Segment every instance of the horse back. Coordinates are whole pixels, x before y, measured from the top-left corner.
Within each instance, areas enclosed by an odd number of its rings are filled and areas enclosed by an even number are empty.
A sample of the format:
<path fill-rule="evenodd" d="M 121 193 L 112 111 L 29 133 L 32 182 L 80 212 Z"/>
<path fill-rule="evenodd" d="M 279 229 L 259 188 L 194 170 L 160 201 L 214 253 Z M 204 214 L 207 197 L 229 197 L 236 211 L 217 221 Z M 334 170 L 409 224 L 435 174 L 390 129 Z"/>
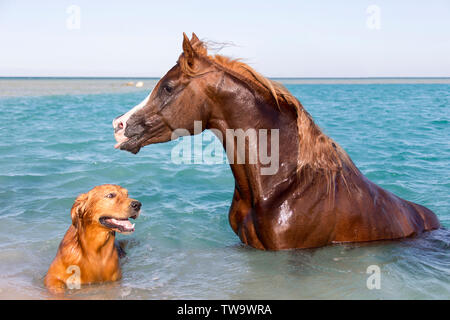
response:
<path fill-rule="evenodd" d="M 430 230 L 439 228 L 440 224 L 436 216 L 432 211 L 425 207 L 403 199 L 384 189 L 369 180 L 360 173 L 351 177 L 351 186 L 340 184 L 340 189 L 338 192 L 335 210 L 337 215 L 336 221 L 335 242 L 384 240 L 408 237 Z"/>

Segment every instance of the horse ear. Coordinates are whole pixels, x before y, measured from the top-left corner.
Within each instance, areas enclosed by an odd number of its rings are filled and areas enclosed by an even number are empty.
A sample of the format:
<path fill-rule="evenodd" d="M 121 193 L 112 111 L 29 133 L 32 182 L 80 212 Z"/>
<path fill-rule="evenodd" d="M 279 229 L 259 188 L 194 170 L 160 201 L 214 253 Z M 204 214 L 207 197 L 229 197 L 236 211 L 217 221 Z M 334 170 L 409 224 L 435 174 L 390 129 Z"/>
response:
<path fill-rule="evenodd" d="M 189 65 L 192 66 L 194 62 L 195 51 L 190 41 L 185 33 L 183 33 L 183 51 Z"/>
<path fill-rule="evenodd" d="M 192 46 L 193 45 L 198 42 L 200 42 L 200 41 L 196 34 L 193 32 L 192 35 L 190 42 Z"/>
<path fill-rule="evenodd" d="M 80 218 L 84 215 L 88 198 L 88 194 L 82 194 L 78 196 L 73 205 L 71 211 L 72 224 L 77 227 Z"/>

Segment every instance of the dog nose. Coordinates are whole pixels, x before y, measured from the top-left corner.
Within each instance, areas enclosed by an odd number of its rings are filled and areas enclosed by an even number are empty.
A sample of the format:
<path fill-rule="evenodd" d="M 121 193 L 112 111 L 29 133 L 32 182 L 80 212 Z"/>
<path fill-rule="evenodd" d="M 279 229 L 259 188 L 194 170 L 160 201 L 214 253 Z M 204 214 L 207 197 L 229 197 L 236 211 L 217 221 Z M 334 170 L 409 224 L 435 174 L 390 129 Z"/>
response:
<path fill-rule="evenodd" d="M 137 211 L 141 208 L 142 204 L 138 201 L 132 201 L 131 203 L 131 207 L 135 210 Z"/>

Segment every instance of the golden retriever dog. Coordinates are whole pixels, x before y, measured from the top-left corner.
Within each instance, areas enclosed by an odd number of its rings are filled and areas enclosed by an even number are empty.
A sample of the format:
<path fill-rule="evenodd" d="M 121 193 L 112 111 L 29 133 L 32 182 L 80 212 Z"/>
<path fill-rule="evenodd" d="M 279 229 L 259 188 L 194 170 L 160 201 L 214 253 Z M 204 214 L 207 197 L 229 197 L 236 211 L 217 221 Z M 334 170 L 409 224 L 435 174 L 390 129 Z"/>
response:
<path fill-rule="evenodd" d="M 140 214 L 141 203 L 128 197 L 128 190 L 116 185 L 105 184 L 94 188 L 87 193 L 79 195 L 72 206 L 71 213 L 72 223 L 59 246 L 56 256 L 49 268 L 44 280 L 45 285 L 51 293 L 64 293 L 67 288 L 71 289 L 78 288 L 82 284 L 116 281 L 121 278 L 121 273 L 118 248 L 115 244 L 115 232 L 127 234 L 134 232 L 134 224 L 130 223 L 129 218 L 136 219 Z"/>

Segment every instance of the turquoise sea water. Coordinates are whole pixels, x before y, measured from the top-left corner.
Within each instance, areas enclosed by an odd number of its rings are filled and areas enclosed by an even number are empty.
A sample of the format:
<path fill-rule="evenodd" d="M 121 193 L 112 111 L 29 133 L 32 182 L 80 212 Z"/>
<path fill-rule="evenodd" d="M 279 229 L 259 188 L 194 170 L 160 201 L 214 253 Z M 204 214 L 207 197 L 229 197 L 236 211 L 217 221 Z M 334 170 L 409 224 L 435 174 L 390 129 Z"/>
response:
<path fill-rule="evenodd" d="M 128 255 L 122 262 L 123 280 L 112 284 L 93 285 L 68 293 L 71 298 L 162 299 L 182 298 L 193 299 L 334 299 L 419 299 L 450 298 L 450 232 L 443 229 L 416 238 L 399 241 L 339 245 L 316 249 L 273 252 L 263 252 L 242 245 L 228 224 L 228 211 L 235 181 L 227 164 L 173 164 L 169 154 L 178 141 L 145 147 L 137 156 L 115 149 L 111 121 L 144 99 L 156 81 L 146 79 L 144 88 L 126 87 L 123 80 L 106 79 L 88 80 L 21 80 L 1 79 L 0 84 L 0 277 L 0 298 L 48 298 L 42 280 L 70 223 L 70 208 L 76 196 L 98 184 L 113 183 L 128 188 L 130 195 L 143 203 L 143 213 L 136 223 L 136 232 L 129 236 L 119 236 L 126 244 Z M 299 99 L 325 132 L 343 146 L 363 173 L 374 182 L 402 197 L 429 207 L 436 213 L 444 227 L 450 227 L 450 84 L 360 84 L 356 81 L 351 84 L 306 84 L 300 81 L 290 80 L 285 84 Z M 369 290 L 366 285 L 369 265 L 378 265 L 381 271 L 381 289 Z"/>

